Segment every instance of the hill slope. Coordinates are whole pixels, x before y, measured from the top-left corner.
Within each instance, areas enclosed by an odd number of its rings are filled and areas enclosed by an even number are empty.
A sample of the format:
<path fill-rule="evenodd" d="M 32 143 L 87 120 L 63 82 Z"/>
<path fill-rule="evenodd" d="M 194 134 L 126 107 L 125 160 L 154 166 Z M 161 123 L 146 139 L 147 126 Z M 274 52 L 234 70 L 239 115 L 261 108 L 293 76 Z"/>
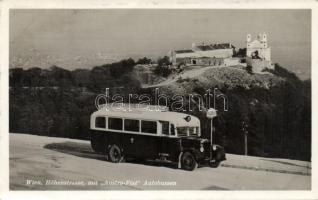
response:
<path fill-rule="evenodd" d="M 176 73 L 171 75 L 165 80 L 157 84 L 146 87 L 178 87 L 182 82 L 188 83 L 192 81 L 200 83 L 203 87 L 216 87 L 221 88 L 225 87 L 230 88 L 234 88 L 238 86 L 248 89 L 252 87 L 259 87 L 268 89 L 280 83 L 286 79 L 280 77 L 268 72 L 265 72 L 261 74 L 250 74 L 245 70 L 240 68 L 223 66 L 213 67 L 203 67 L 197 66 L 196 68 L 192 68 L 184 70 L 180 73 Z"/>
<path fill-rule="evenodd" d="M 172 74 L 164 81 L 160 83 L 144 89 L 144 92 L 149 92 L 151 95 L 154 88 L 160 88 L 160 94 L 165 94 L 170 98 L 177 94 L 185 97 L 182 108 L 188 109 L 190 104 L 193 109 L 190 113 L 197 116 L 201 119 L 203 136 L 209 138 L 209 123 L 205 116 L 204 112 L 199 111 L 198 107 L 215 107 L 218 111 L 218 117 L 215 121 L 216 131 L 216 142 L 225 146 L 228 152 L 243 154 L 244 150 L 244 134 L 242 128 L 242 123 L 247 124 L 248 138 L 248 153 L 251 155 L 266 156 L 273 156 L 293 158 L 309 160 L 311 155 L 310 153 L 311 139 L 311 109 L 310 82 L 302 82 L 292 73 L 276 64 L 275 69 L 259 74 L 250 74 L 245 70 L 238 67 L 205 67 L 191 68 L 178 74 Z M 189 94 L 204 96 L 210 88 L 212 95 L 215 88 L 226 97 L 226 103 L 228 110 L 224 112 L 224 102 L 222 98 L 216 99 L 216 105 L 211 104 L 207 105 L 205 101 L 200 101 L 194 98 L 189 100 Z M 176 109 L 174 108 L 171 101 L 167 103 L 171 110 Z"/>

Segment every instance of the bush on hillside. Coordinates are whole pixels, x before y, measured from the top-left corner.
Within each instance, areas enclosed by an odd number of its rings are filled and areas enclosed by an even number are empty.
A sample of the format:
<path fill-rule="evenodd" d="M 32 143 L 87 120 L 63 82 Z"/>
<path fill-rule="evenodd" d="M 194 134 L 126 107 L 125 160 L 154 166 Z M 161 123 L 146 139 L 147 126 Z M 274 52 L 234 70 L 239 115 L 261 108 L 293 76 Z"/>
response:
<path fill-rule="evenodd" d="M 141 58 L 135 63 L 138 64 L 151 64 L 152 62 L 153 61 L 149 58 L 145 57 Z"/>
<path fill-rule="evenodd" d="M 245 69 L 246 69 L 247 73 L 252 74 L 253 74 L 253 67 L 251 65 L 247 65 Z"/>

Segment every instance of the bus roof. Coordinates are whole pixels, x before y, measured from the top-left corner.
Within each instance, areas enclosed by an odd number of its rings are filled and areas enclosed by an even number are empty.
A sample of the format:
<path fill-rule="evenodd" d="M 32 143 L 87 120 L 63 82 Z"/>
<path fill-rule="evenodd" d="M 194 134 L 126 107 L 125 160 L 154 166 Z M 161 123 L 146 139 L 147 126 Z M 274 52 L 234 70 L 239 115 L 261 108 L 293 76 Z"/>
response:
<path fill-rule="evenodd" d="M 168 121 L 172 123 L 177 127 L 188 126 L 200 126 L 200 121 L 197 117 L 183 113 L 166 111 L 168 110 L 166 109 L 162 110 L 158 109 L 150 109 L 148 110 L 139 108 L 123 109 L 123 107 L 120 109 L 113 108 L 109 109 L 108 110 L 106 106 L 96 111 L 91 115 L 92 117 L 101 116 L 108 116 L 112 117 L 129 118 L 134 119 L 164 121 Z"/>

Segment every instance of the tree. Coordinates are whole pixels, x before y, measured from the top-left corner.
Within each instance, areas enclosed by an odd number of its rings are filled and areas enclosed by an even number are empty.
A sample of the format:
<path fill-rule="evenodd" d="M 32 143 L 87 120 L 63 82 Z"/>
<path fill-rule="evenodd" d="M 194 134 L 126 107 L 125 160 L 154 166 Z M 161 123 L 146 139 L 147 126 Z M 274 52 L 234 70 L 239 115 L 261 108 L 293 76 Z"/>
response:
<path fill-rule="evenodd" d="M 72 78 L 74 83 L 76 87 L 87 87 L 89 86 L 91 82 L 90 81 L 90 70 L 86 69 L 77 69 L 73 71 L 72 72 Z"/>
<path fill-rule="evenodd" d="M 244 48 L 239 48 L 239 50 L 235 52 L 233 56 L 236 57 L 240 57 L 241 58 L 246 57 L 246 50 L 248 49 Z"/>
<path fill-rule="evenodd" d="M 253 69 L 251 65 L 247 65 L 245 69 L 246 69 L 247 73 L 252 74 L 253 74 Z"/>
<path fill-rule="evenodd" d="M 170 58 L 168 56 L 164 56 L 164 57 L 158 59 L 157 64 L 158 62 L 158 64 L 155 69 L 154 72 L 155 74 L 160 76 L 165 77 L 169 76 L 172 72 L 172 70 L 167 66 L 170 65 L 171 65 Z"/>
<path fill-rule="evenodd" d="M 172 72 L 172 70 L 167 66 L 162 66 L 158 65 L 158 67 L 157 65 L 154 71 L 155 74 L 159 76 L 165 77 L 169 76 Z"/>
<path fill-rule="evenodd" d="M 140 64 L 151 64 L 152 62 L 152 60 L 146 57 L 142 57 L 144 58 L 141 58 L 135 63 Z"/>
<path fill-rule="evenodd" d="M 54 84 L 54 85 L 51 86 L 67 87 L 71 87 L 73 85 L 72 76 L 70 71 L 60 67 L 54 65 L 50 67 L 50 78 Z"/>
<path fill-rule="evenodd" d="M 10 69 L 9 74 L 9 84 L 12 88 L 13 87 L 23 86 L 23 81 L 25 72 L 24 71 L 22 68 L 12 68 L 14 69 Z"/>
<path fill-rule="evenodd" d="M 159 58 L 157 62 L 159 66 L 166 66 L 171 64 L 170 59 L 168 56 L 163 56 L 165 57 Z"/>
<path fill-rule="evenodd" d="M 109 65 L 111 74 L 114 78 L 118 78 L 124 74 L 128 73 L 132 71 L 136 63 L 135 62 L 132 58 L 128 58 L 130 59 L 122 60 L 120 62 L 114 63 L 113 62 L 110 66 Z"/>

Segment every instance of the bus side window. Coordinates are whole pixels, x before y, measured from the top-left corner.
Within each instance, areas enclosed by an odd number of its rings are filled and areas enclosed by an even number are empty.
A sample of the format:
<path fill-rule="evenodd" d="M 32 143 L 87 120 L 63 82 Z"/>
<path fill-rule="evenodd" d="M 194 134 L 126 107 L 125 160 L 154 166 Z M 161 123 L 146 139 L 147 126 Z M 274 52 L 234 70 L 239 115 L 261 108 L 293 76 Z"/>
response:
<path fill-rule="evenodd" d="M 106 118 L 104 117 L 96 117 L 95 120 L 95 128 L 106 128 Z"/>
<path fill-rule="evenodd" d="M 175 135 L 175 129 L 174 124 L 170 124 L 170 133 L 171 135 Z"/>
<path fill-rule="evenodd" d="M 155 121 L 143 121 L 142 119 L 141 124 L 141 132 L 146 133 L 156 134 L 157 132 L 157 122 Z"/>
<path fill-rule="evenodd" d="M 169 135 L 169 122 L 167 121 L 160 121 L 160 123 L 162 126 L 162 134 L 165 135 Z"/>
<path fill-rule="evenodd" d="M 139 132 L 139 120 L 125 119 L 124 124 L 124 130 L 127 131 Z"/>
<path fill-rule="evenodd" d="M 123 130 L 123 119 L 121 118 L 113 118 L 109 117 L 108 120 L 108 129 L 119 130 Z"/>

